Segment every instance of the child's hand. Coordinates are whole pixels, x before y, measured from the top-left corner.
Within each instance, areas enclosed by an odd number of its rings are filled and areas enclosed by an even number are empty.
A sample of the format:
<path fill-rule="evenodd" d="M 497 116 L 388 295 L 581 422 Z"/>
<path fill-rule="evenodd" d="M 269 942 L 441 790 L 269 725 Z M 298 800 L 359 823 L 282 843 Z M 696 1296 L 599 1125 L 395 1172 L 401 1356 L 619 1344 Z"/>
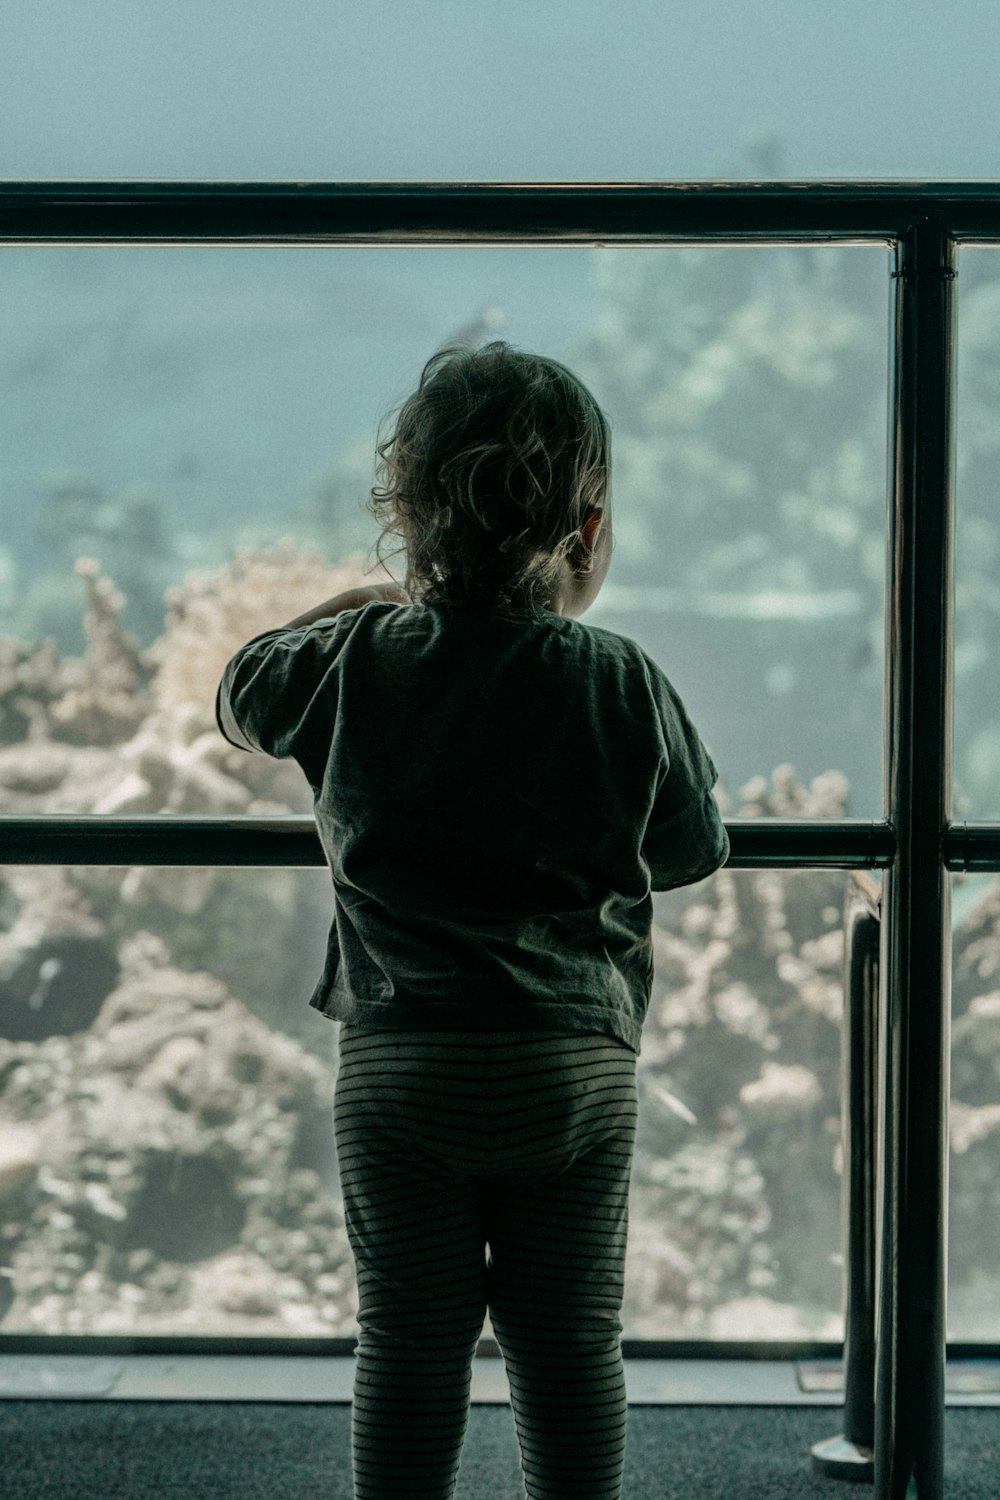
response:
<path fill-rule="evenodd" d="M 369 594 L 372 599 L 377 599 L 389 602 L 404 604 L 411 602 L 402 585 L 391 579 L 390 581 L 373 585 L 367 589 L 363 588 L 355 591 L 359 594 Z"/>
<path fill-rule="evenodd" d="M 324 619 L 330 618 L 343 610 L 360 608 L 369 602 L 377 601 L 404 604 L 411 602 L 400 584 L 391 580 L 386 582 L 351 589 L 331 598 L 287 623 L 283 628 L 288 629 L 303 627 Z"/>

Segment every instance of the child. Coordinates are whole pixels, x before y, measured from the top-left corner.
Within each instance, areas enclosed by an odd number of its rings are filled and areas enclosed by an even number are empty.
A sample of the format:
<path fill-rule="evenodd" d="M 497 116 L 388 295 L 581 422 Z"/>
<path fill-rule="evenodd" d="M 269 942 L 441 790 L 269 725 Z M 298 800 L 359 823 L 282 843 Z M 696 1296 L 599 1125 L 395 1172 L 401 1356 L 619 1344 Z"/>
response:
<path fill-rule="evenodd" d="M 357 1267 L 360 1324 L 352 1421 L 354 1488 L 358 1500 L 452 1497 L 467 1423 L 471 1364 L 487 1310 L 506 1365 L 529 1500 L 620 1496 L 626 1412 L 620 1338 L 629 1179 L 636 1127 L 635 1066 L 652 977 L 650 892 L 698 881 L 724 863 L 729 843 L 711 792 L 717 773 L 673 686 L 633 641 L 577 622 L 601 589 L 611 555 L 609 426 L 590 393 L 563 365 L 495 342 L 477 350 L 447 348 L 430 359 L 380 455 L 371 508 L 406 550 L 406 582 L 352 590 L 247 643 L 226 666 L 216 706 L 220 730 L 238 747 L 296 759 L 313 787 L 316 821 L 333 876 L 334 916 L 326 966 L 310 1003 L 342 1024 L 334 1124 L 347 1228 Z"/>

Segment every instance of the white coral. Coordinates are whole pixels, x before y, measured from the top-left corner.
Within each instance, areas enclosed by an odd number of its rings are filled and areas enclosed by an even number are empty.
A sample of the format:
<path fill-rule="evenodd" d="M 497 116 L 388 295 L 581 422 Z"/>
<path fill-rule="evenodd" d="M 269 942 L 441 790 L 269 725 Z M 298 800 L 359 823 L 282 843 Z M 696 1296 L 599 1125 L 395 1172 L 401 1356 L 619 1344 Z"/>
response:
<path fill-rule="evenodd" d="M 158 705 L 173 711 L 182 704 L 197 703 L 213 709 L 216 689 L 225 665 L 241 644 L 263 631 L 282 624 L 333 595 L 371 581 L 360 553 L 333 565 L 324 562 L 314 550 L 286 541 L 266 550 L 241 549 L 234 559 L 211 575 L 191 573 L 183 584 L 168 590 L 166 629 L 147 654 L 156 671 L 151 690 Z"/>
<path fill-rule="evenodd" d="M 805 1113 L 815 1108 L 821 1102 L 822 1090 L 814 1071 L 800 1065 L 765 1062 L 760 1077 L 744 1085 L 740 1090 L 739 1097 L 744 1106 L 758 1114 L 777 1120 L 786 1120 Z"/>

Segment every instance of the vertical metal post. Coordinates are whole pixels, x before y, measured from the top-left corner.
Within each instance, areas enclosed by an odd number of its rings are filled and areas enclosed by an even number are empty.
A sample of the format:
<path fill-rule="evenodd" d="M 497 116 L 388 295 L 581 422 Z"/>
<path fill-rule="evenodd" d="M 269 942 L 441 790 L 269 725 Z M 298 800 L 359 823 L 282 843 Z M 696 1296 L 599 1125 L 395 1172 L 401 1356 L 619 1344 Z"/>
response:
<path fill-rule="evenodd" d="M 845 903 L 845 990 L 841 1048 L 842 1236 L 844 1266 L 845 1335 L 844 1346 L 845 1396 L 842 1433 L 811 1446 L 813 1469 L 829 1477 L 871 1482 L 874 1478 L 877 1158 L 878 1080 L 878 1010 L 881 890 L 866 872 L 854 871 L 848 881 Z"/>
<path fill-rule="evenodd" d="M 877 1068 L 880 919 L 855 899 L 849 911 L 848 958 L 852 1005 L 846 1028 L 843 1064 L 844 1152 L 843 1169 L 847 1200 L 844 1228 L 845 1248 L 845 1394 L 844 1435 L 860 1452 L 874 1449 L 877 1148 Z"/>
<path fill-rule="evenodd" d="M 950 989 L 950 892 L 943 847 L 951 800 L 953 469 L 953 314 L 956 249 L 946 229 L 930 215 L 911 226 L 897 242 L 895 280 L 895 363 L 893 379 L 893 483 L 890 515 L 886 669 L 886 812 L 897 833 L 898 855 L 887 874 L 882 927 L 882 1070 L 880 1261 L 877 1341 L 875 1491 L 878 1500 L 942 1500 L 945 1360 Z"/>

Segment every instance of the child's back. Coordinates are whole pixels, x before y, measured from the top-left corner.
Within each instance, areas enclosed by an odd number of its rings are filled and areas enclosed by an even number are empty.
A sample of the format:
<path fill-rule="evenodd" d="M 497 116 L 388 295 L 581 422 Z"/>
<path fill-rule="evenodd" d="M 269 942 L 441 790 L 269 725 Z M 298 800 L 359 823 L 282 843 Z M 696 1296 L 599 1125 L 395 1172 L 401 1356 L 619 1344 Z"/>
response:
<path fill-rule="evenodd" d="M 696 880 L 720 864 L 726 838 L 710 791 L 716 772 L 670 683 L 634 642 L 556 614 L 373 602 L 298 631 L 261 636 L 230 663 L 223 685 L 224 723 L 229 734 L 270 753 L 295 755 L 314 787 L 316 820 L 333 874 L 336 910 L 328 963 L 311 1002 L 332 1018 L 395 1028 L 493 1030 L 523 1028 L 607 1033 L 637 1051 L 649 996 L 651 890 Z"/>
<path fill-rule="evenodd" d="M 597 595 L 611 559 L 608 423 L 588 392 L 564 366 L 499 345 L 435 355 L 380 453 L 386 486 L 372 495 L 386 533 L 401 536 L 407 555 L 406 584 L 351 591 L 246 644 L 227 666 L 216 703 L 220 727 L 235 745 L 297 760 L 314 789 L 316 820 L 333 875 L 334 911 L 327 962 L 311 1003 L 343 1023 L 334 1121 L 346 1225 L 357 1268 L 359 1336 L 352 1429 L 357 1500 L 451 1500 L 467 1421 L 471 1364 L 487 1310 L 506 1361 L 528 1500 L 619 1500 L 627 1413 L 620 1343 L 630 1172 L 636 1129 L 635 1063 L 652 979 L 651 891 L 698 881 L 725 861 L 729 843 L 711 792 L 717 772 L 670 682 L 633 641 L 576 622 Z"/>

